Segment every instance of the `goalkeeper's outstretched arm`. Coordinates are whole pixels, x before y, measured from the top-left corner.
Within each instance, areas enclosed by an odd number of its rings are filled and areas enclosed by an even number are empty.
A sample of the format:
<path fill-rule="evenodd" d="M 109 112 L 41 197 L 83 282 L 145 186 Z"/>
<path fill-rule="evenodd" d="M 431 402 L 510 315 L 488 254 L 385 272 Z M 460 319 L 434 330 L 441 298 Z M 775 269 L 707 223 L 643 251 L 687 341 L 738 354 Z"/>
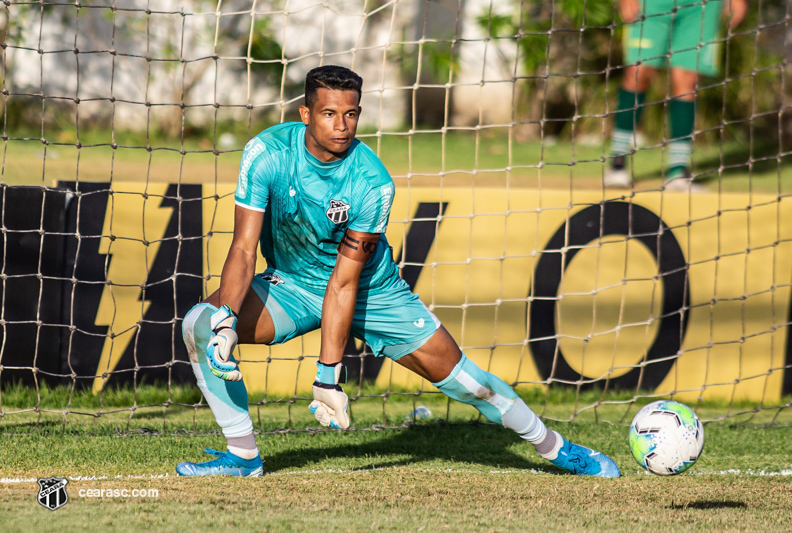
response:
<path fill-rule="evenodd" d="M 335 267 L 328 282 L 323 302 L 321 322 L 321 344 L 319 361 L 324 364 L 333 364 L 341 361 L 348 338 L 354 313 L 360 279 L 363 268 L 371 256 L 379 239 L 379 234 L 373 234 L 347 230 L 338 247 L 338 254 Z"/>
<path fill-rule="evenodd" d="M 366 263 L 370 259 L 380 235 L 347 230 L 338 248 L 336 263 L 327 285 L 323 301 L 321 324 L 321 345 L 316 377 L 313 387 L 314 400 L 310 406 L 310 410 L 322 425 L 345 430 L 350 422 L 347 412 L 348 398 L 339 385 L 342 368 L 343 351 L 349 336 L 357 300 L 357 296 L 361 274 Z"/>

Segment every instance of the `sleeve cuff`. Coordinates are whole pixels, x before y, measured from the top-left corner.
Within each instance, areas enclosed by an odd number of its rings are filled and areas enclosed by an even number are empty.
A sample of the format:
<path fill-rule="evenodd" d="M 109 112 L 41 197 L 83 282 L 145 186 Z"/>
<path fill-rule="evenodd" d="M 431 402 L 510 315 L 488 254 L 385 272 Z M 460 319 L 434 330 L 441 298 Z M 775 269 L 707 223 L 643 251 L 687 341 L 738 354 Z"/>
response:
<path fill-rule="evenodd" d="M 248 205 L 240 202 L 241 201 L 235 200 L 235 205 L 251 210 L 259 212 L 265 212 L 267 208 L 260 208 Z"/>

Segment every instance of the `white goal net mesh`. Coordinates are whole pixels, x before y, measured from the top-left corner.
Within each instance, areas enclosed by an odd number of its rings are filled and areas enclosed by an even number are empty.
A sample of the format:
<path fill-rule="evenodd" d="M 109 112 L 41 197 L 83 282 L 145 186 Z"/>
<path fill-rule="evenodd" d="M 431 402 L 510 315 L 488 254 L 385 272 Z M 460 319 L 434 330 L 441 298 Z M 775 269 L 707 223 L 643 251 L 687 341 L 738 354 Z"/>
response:
<path fill-rule="evenodd" d="M 181 338 L 182 318 L 195 303 L 217 289 L 233 226 L 233 195 L 241 152 L 248 139 L 272 124 L 297 120 L 305 72 L 322 64 L 346 65 L 364 78 L 359 138 L 378 153 L 398 187 L 387 234 L 402 275 L 477 364 L 509 382 L 544 418 L 628 421 L 638 406 L 652 398 L 673 397 L 705 412 L 704 418 L 766 424 L 787 423 L 792 399 L 792 220 L 791 4 L 786 0 L 753 0 L 742 23 L 730 26 L 729 0 L 663 0 L 670 6 L 628 25 L 611 0 L 219 0 L 90 0 L 74 3 L 5 1 L 0 14 L 2 45 L 2 305 L 0 312 L 0 432 L 96 425 L 106 420 L 119 432 L 211 429 Z M 433 386 L 351 339 L 345 359 L 355 428 L 401 425 L 420 404 L 428 407 L 436 420 L 478 419 L 472 409 L 445 401 Z M 240 346 L 238 355 L 261 431 L 315 426 L 307 410 L 320 337 L 314 332 L 281 346 Z M 702 30 L 678 29 L 684 44 L 641 55 L 636 64 L 657 70 L 644 95 L 621 107 L 623 79 L 639 71 L 626 49 L 661 46 L 674 37 L 652 35 L 652 21 L 678 27 L 684 10 L 696 13 Z M 677 110 L 679 101 L 696 102 L 692 132 L 679 139 Z M 616 151 L 619 111 L 634 117 L 625 152 Z M 669 181 L 683 144 L 690 153 L 683 180 Z M 703 72 L 681 93 L 673 73 L 678 68 Z M 608 181 L 623 162 L 626 181 L 614 189 Z M 709 53 L 711 72 L 700 66 Z M 685 53 L 694 65 L 676 62 Z"/>

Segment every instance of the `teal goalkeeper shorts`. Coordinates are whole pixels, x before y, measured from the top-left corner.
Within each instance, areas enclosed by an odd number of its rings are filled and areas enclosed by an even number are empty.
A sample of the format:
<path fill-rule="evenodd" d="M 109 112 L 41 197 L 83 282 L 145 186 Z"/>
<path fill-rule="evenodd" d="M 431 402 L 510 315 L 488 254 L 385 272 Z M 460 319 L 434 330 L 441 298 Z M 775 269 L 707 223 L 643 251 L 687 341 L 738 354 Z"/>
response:
<path fill-rule="evenodd" d="M 425 344 L 440 326 L 439 320 L 420 300 L 398 276 L 383 293 L 375 294 L 365 293 L 359 294 L 351 328 L 351 334 L 369 345 L 376 356 L 386 356 L 394 360 L 413 352 Z M 272 318 L 275 329 L 275 338 L 271 344 L 280 344 L 319 328 L 321 324 L 323 297 L 302 288 L 277 270 L 267 269 L 264 273 L 254 276 L 252 287 L 266 307 Z"/>
<path fill-rule="evenodd" d="M 720 61 L 720 44 L 717 39 L 724 2 L 717 0 L 711 0 L 704 2 L 700 0 L 640 0 L 644 19 L 626 25 L 624 33 L 624 44 L 625 64 L 632 65 L 639 61 L 645 66 L 657 69 L 678 68 L 708 76 L 718 76 Z"/>

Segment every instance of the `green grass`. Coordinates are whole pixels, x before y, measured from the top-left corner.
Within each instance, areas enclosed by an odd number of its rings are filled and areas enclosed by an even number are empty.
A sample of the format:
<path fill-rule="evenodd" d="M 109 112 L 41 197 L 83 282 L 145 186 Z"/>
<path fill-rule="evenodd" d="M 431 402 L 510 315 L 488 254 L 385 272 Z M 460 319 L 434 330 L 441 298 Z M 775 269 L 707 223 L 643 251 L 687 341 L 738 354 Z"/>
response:
<path fill-rule="evenodd" d="M 388 134 L 381 135 L 364 134 L 360 137 L 377 152 L 399 186 L 505 186 L 544 189 L 555 188 L 600 189 L 605 150 L 601 144 L 572 143 L 568 140 L 523 140 L 513 137 L 510 143 L 507 128 L 497 131 L 435 133 L 418 131 L 411 136 Z M 37 139 L 7 141 L 4 146 L 2 180 L 10 185 L 50 185 L 56 180 L 181 182 L 195 183 L 234 182 L 237 176 L 239 160 L 245 139 L 237 135 L 237 144 L 217 149 L 209 139 L 189 138 L 182 144 L 180 139 L 146 138 L 136 134 L 116 133 L 116 149 L 110 146 L 112 139 L 109 132 L 97 131 L 81 138 L 82 145 L 78 150 L 73 139 L 53 137 L 47 146 Z M 730 141 L 721 145 L 698 145 L 694 151 L 695 171 L 701 174 L 701 182 L 714 191 L 779 193 L 792 191 L 792 167 L 788 163 L 791 157 L 779 151 L 778 146 L 758 142 L 751 148 L 747 143 Z M 662 149 L 656 146 L 639 149 L 634 158 L 636 190 L 657 189 L 662 182 Z"/>
<path fill-rule="evenodd" d="M 589 444 L 616 458 L 625 476 L 618 480 L 579 479 L 562 473 L 544 461 L 510 432 L 491 425 L 422 426 L 382 431 L 291 433 L 257 436 L 268 474 L 262 479 L 182 479 L 173 476 L 173 465 L 182 460 L 203 460 L 202 447 L 223 448 L 220 435 L 186 436 L 91 437 L 69 434 L 58 436 L 0 436 L 0 477 L 98 476 L 103 479 L 72 479 L 68 488 L 71 502 L 53 514 L 36 504 L 37 483 L 0 483 L 0 509 L 14 510 L 3 518 L 4 531 L 77 530 L 86 526 L 137 531 L 216 530 L 234 527 L 243 530 L 302 531 L 408 531 L 671 531 L 787 531 L 792 514 L 787 444 L 792 432 L 787 426 L 761 429 L 708 424 L 706 452 L 690 472 L 675 478 L 660 478 L 643 473 L 626 450 L 626 427 L 587 423 L 549 424 L 572 439 Z M 158 489 L 158 498 L 80 498 L 79 489 L 143 489 Z M 788 471 L 786 475 L 759 475 L 763 473 Z"/>
<path fill-rule="evenodd" d="M 630 418 L 640 404 L 621 404 L 624 394 L 605 395 L 606 403 L 595 409 L 583 410 L 572 423 L 546 422 L 572 440 L 595 447 L 615 458 L 625 475 L 619 480 L 582 479 L 567 475 L 538 457 L 532 448 L 510 432 L 492 424 L 477 423 L 476 411 L 435 394 L 372 396 L 352 403 L 356 432 L 319 431 L 307 408 L 308 399 L 250 406 L 268 475 L 259 479 L 182 479 L 173 475 L 176 462 L 204 460 L 203 447 L 223 449 L 225 443 L 207 409 L 191 407 L 196 397 L 191 387 L 172 387 L 170 400 L 191 404 L 129 408 L 132 392 L 126 388 L 107 391 L 101 408 L 91 394 L 75 391 L 65 425 L 62 413 L 11 412 L 35 404 L 38 396 L 17 386 L 3 389 L 3 416 L 0 420 L 0 478 L 29 479 L 70 475 L 69 504 L 53 513 L 36 504 L 36 481 L 0 482 L 0 515 L 4 531 L 83 530 L 86 526 L 131 531 L 219 530 L 228 528 L 262 531 L 441 531 L 788 531 L 792 513 L 792 462 L 788 444 L 792 435 L 792 418 L 787 409 L 767 428 L 776 411 L 768 410 L 707 424 L 705 454 L 691 470 L 676 478 L 660 478 L 643 472 L 628 452 L 627 431 Z M 566 390 L 553 390 L 547 405 L 543 390 L 525 390 L 525 397 L 535 409 L 551 416 L 565 417 L 603 396 L 590 391 L 580 396 Z M 145 489 L 158 489 L 158 497 L 80 498 L 80 489 Z M 137 402 L 166 403 L 169 396 L 164 387 L 140 386 Z M 42 389 L 40 407 L 58 410 L 69 398 L 59 389 Z M 405 415 L 418 403 L 431 407 L 435 417 L 415 425 L 405 424 Z M 714 418 L 731 412 L 728 405 L 707 403 L 696 406 L 700 416 Z M 366 388 L 363 394 L 382 394 L 386 392 Z M 732 413 L 747 409 L 731 406 Z"/>
<path fill-rule="evenodd" d="M 272 475 L 256 480 L 204 479 L 129 480 L 70 483 L 71 495 L 81 488 L 159 488 L 159 498 L 112 499 L 73 499 L 54 514 L 35 503 L 36 484 L 0 486 L 0 506 L 14 511 L 4 522 L 4 531 L 84 531 L 85 526 L 97 531 L 220 531 L 561 531 L 788 531 L 789 513 L 788 483 L 785 479 L 691 476 L 671 480 L 640 477 L 605 482 L 561 476 L 478 472 L 368 470 L 300 475 Z"/>

